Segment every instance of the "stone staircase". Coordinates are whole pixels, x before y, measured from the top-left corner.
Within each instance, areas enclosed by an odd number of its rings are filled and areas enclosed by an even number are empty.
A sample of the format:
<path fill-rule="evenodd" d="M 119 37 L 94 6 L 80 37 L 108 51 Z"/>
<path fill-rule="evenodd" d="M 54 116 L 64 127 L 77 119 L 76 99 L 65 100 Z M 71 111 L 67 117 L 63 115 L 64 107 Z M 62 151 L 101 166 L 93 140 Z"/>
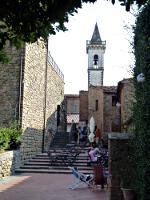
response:
<path fill-rule="evenodd" d="M 52 147 L 56 147 L 54 148 L 59 147 L 57 148 L 62 147 L 66 147 L 66 146 L 69 142 L 69 133 L 67 132 L 56 132 L 56 133 L 50 146 L 50 149 Z"/>
<path fill-rule="evenodd" d="M 92 169 L 91 167 L 87 165 L 88 157 L 88 147 L 83 147 L 77 148 L 80 153 L 77 155 L 76 159 L 74 159 L 74 155 L 72 155 L 69 153 L 65 153 L 68 152 L 68 146 L 73 146 L 71 145 L 66 145 L 68 142 L 68 135 L 63 133 L 57 133 L 57 134 L 53 140 L 53 142 L 50 147 L 49 154 L 47 153 L 41 153 L 37 155 L 24 164 L 23 166 L 16 170 L 16 173 L 61 173 L 66 174 L 71 172 L 68 166 L 72 166 L 77 167 L 80 172 L 85 173 L 92 173 Z M 68 156 L 63 158 L 63 155 Z"/>
<path fill-rule="evenodd" d="M 70 173 L 70 169 L 67 167 L 70 165 L 66 160 L 65 164 L 62 159 L 58 159 L 54 161 L 56 162 L 51 162 L 51 160 L 47 153 L 42 153 L 37 155 L 24 164 L 21 168 L 16 170 L 16 173 L 20 173 L 24 172 L 31 173 Z M 87 148 L 84 148 L 79 155 L 78 155 L 76 159 L 71 165 L 77 167 L 80 172 L 86 173 L 90 173 L 92 169 L 92 168 L 87 166 Z M 49 150 L 53 153 L 54 152 L 61 156 L 61 153 L 64 152 L 64 148 L 52 148 Z M 59 151 L 60 153 L 60 154 L 58 153 Z"/>

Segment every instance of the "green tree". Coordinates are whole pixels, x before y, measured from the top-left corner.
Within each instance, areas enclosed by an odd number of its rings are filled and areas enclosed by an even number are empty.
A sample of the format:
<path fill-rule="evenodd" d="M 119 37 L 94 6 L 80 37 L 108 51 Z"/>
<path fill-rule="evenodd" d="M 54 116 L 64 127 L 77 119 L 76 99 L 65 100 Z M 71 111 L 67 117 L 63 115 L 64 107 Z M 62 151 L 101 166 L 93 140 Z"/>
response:
<path fill-rule="evenodd" d="M 138 194 L 137 196 L 139 200 L 146 200 L 150 199 L 150 120 L 150 64 L 150 4 L 148 4 L 143 7 L 137 18 L 136 24 L 134 32 L 135 36 L 134 37 L 134 48 L 135 60 L 134 77 L 136 101 L 134 105 L 133 117 L 135 129 L 135 137 L 133 145 L 134 148 L 135 168 L 136 175 L 134 180 L 137 190 Z M 137 81 L 137 76 L 142 73 L 144 76 L 143 82 Z"/>
<path fill-rule="evenodd" d="M 40 37 L 46 39 L 49 34 L 56 34 L 56 31 L 60 30 L 65 31 L 66 29 L 64 23 L 69 21 L 69 15 L 74 15 L 80 7 L 82 8 L 83 3 L 93 3 L 97 0 L 29 0 L 1 0 L 0 3 L 0 62 L 4 62 L 9 61 L 4 50 L 5 45 L 7 40 L 8 40 L 14 45 L 18 48 L 22 47 L 25 42 L 33 43 Z M 130 5 L 136 2 L 140 6 L 144 4 L 147 0 L 119 0 L 122 5 L 126 7 L 126 11 L 130 9 Z M 115 0 L 112 0 L 113 5 L 115 2 Z"/>

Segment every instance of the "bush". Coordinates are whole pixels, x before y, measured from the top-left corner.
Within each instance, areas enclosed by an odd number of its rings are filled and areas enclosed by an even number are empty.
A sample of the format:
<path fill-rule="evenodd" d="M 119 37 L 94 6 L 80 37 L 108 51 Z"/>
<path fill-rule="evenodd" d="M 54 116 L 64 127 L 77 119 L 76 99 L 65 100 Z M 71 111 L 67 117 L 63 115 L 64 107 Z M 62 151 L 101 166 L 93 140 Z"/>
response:
<path fill-rule="evenodd" d="M 10 129 L 10 140 L 9 144 L 10 146 L 8 147 L 12 150 L 13 149 L 18 149 L 20 145 L 21 141 L 20 142 L 22 132 L 19 128 L 18 130 L 16 126 L 12 126 Z"/>
<path fill-rule="evenodd" d="M 135 169 L 136 175 L 134 180 L 138 195 L 138 200 L 149 200 L 150 198 L 150 141 L 150 4 L 146 4 L 143 8 L 138 17 L 136 22 L 134 42 L 134 47 L 135 61 L 136 59 L 134 71 L 135 89 L 136 101 L 134 105 L 133 116 L 133 120 L 135 128 L 135 138 L 133 146 L 134 148 L 134 155 Z M 137 76 L 143 72 L 145 79 L 143 82 L 137 82 Z"/>
<path fill-rule="evenodd" d="M 0 128 L 0 150 L 1 150 L 9 148 L 10 137 L 9 132 L 9 128 Z"/>
<path fill-rule="evenodd" d="M 18 125 L 12 125 L 11 127 L 7 128 L 0 128 L 0 150 L 14 150 L 19 148 L 21 142 L 20 142 L 22 131 L 16 126 Z"/>

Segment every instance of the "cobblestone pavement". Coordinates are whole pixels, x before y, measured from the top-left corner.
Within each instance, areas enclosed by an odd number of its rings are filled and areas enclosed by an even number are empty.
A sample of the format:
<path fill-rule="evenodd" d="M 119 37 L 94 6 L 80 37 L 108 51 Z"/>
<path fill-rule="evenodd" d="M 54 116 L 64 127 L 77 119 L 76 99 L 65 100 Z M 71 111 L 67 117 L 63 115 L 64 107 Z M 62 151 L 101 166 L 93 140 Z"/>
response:
<path fill-rule="evenodd" d="M 87 187 L 88 186 L 82 186 L 84 187 L 74 190 L 68 189 L 67 186 L 72 183 L 73 183 L 74 178 L 70 175 L 64 174 L 21 174 L 23 175 L 14 176 L 3 179 L 5 180 L 0 180 L 0 200 L 92 200 L 108 200 L 109 198 L 108 199 L 109 194 L 108 189 L 100 190 L 102 189 L 93 190 Z"/>

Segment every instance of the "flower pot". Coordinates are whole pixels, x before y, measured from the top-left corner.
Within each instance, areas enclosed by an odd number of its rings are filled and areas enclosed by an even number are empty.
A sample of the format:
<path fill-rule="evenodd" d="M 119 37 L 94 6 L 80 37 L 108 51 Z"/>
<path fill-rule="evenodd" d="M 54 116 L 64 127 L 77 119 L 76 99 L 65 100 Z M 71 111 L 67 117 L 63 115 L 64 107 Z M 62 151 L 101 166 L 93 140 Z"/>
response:
<path fill-rule="evenodd" d="M 123 193 L 124 200 L 136 200 L 136 198 L 135 191 L 132 189 L 125 188 L 121 188 L 121 189 Z"/>

